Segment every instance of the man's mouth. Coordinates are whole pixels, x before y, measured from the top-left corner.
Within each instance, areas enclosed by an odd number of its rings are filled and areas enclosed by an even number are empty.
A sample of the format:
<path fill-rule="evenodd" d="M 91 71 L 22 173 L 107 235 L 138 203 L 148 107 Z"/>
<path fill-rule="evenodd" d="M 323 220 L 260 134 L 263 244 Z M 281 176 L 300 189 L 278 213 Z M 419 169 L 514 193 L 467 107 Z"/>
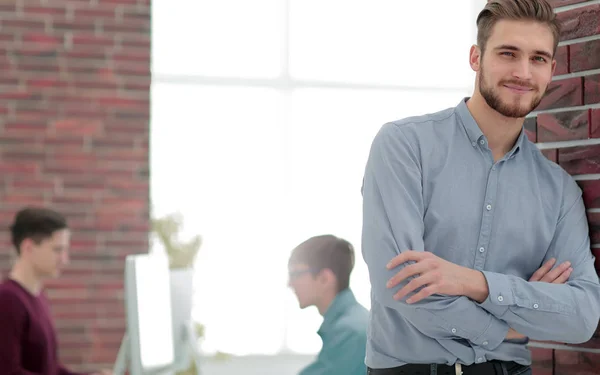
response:
<path fill-rule="evenodd" d="M 524 93 L 532 91 L 533 89 L 532 87 L 519 85 L 515 84 L 504 84 L 503 86 L 517 92 Z"/>

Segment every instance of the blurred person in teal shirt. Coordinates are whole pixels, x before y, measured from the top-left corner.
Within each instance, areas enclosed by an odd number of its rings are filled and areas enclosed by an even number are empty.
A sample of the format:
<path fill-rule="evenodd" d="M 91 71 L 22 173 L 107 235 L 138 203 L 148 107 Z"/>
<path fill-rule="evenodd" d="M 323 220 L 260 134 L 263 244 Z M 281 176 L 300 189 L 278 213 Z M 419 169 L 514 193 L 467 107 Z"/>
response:
<path fill-rule="evenodd" d="M 296 295 L 301 309 L 315 305 L 324 320 L 317 333 L 322 339 L 322 348 L 315 361 L 301 371 L 299 375 L 366 375 L 365 359 L 368 318 L 368 310 L 358 303 L 349 287 L 349 279 L 355 263 L 354 247 L 347 241 L 332 235 L 322 235 L 310 238 L 299 245 L 293 250 L 288 264 L 289 276 L 289 285 Z"/>

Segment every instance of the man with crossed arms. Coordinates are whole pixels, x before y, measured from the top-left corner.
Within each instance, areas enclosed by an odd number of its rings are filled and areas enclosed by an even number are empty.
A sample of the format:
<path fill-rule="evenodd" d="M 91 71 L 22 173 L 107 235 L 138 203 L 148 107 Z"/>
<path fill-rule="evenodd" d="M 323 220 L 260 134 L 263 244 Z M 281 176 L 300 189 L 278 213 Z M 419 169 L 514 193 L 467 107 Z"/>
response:
<path fill-rule="evenodd" d="M 531 355 L 526 345 L 527 338 L 580 344 L 591 339 L 600 318 L 600 287 L 590 247 L 588 228 L 581 190 L 564 170 L 544 157 L 535 145 L 528 141 L 523 128 L 524 119 L 539 103 L 551 80 L 556 64 L 555 55 L 559 37 L 559 26 L 551 6 L 544 0 L 490 0 L 478 18 L 478 44 L 470 49 L 470 66 L 477 74 L 472 97 L 460 100 L 456 107 L 385 124 L 373 140 L 363 180 L 363 218 L 362 251 L 369 270 L 372 292 L 366 359 L 369 375 L 465 373 L 464 374 L 530 374 Z M 542 264 L 560 266 L 547 278 L 557 283 L 531 276 Z"/>

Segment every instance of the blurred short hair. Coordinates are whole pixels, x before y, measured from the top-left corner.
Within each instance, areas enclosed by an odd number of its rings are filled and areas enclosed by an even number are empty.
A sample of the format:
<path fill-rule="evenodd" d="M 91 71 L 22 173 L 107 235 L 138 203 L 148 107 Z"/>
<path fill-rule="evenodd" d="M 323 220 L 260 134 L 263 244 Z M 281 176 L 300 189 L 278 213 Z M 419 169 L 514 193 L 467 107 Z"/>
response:
<path fill-rule="evenodd" d="M 317 273 L 324 269 L 328 269 L 332 271 L 336 277 L 337 281 L 337 293 L 349 287 L 349 279 L 355 263 L 355 257 L 353 245 L 345 240 L 329 234 L 312 237 L 300 244 L 293 250 L 289 260 L 289 265 L 298 264 L 306 264 Z"/>
<path fill-rule="evenodd" d="M 57 212 L 49 209 L 38 207 L 27 207 L 17 212 L 15 216 L 14 222 L 10 227 L 12 243 L 15 247 L 18 254 L 20 254 L 20 246 L 25 239 L 30 239 L 38 244 L 44 240 L 51 237 L 56 231 L 68 228 L 67 222 L 64 216 Z"/>

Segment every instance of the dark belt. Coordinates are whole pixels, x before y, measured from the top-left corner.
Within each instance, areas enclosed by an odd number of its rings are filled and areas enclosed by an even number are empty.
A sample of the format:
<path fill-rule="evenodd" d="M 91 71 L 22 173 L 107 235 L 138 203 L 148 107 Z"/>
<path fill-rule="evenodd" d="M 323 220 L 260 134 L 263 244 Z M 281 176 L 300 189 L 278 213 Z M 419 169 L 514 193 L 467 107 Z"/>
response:
<path fill-rule="evenodd" d="M 368 368 L 367 375 L 428 375 L 432 374 L 443 375 L 522 375 L 530 366 L 524 366 L 514 362 L 491 361 L 478 364 L 468 365 L 447 365 L 439 364 L 435 365 L 427 364 L 409 364 L 393 368 L 381 369 L 376 369 Z M 436 368 L 437 372 L 432 372 L 432 368 Z"/>

